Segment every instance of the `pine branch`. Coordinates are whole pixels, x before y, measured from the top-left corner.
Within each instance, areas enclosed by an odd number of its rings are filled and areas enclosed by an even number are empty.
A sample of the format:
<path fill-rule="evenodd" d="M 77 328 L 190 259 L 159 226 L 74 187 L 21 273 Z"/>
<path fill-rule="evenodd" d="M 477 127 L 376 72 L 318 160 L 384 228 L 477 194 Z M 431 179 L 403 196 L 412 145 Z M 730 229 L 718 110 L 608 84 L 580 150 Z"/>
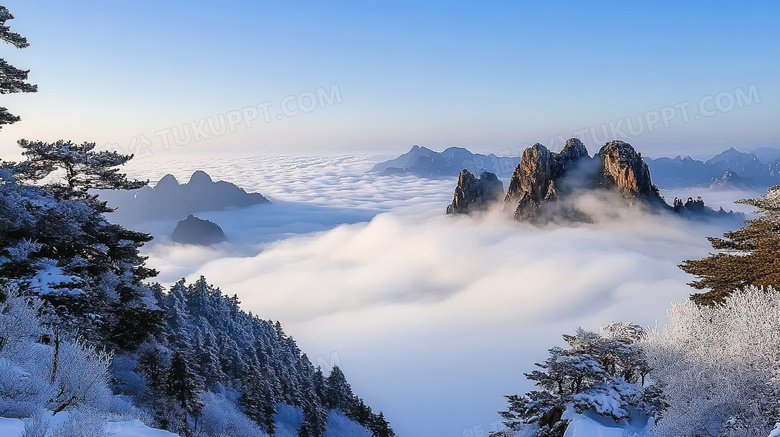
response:
<path fill-rule="evenodd" d="M 30 84 L 25 82 L 28 78 L 29 70 L 21 70 L 7 63 L 4 59 L 0 58 L 0 94 L 23 93 L 32 93 L 38 90 L 37 85 Z"/>
<path fill-rule="evenodd" d="M 18 48 L 25 48 L 29 46 L 26 38 L 17 33 L 11 32 L 9 26 L 5 25 L 5 22 L 14 18 L 14 17 L 5 6 L 0 6 L 0 40 L 13 45 Z"/>

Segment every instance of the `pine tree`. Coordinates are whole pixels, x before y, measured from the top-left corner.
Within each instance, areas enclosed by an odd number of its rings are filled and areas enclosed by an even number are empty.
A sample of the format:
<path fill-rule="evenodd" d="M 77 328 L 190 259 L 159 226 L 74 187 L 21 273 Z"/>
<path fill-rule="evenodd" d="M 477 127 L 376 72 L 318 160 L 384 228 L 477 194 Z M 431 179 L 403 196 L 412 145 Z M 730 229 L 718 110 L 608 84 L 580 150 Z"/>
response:
<path fill-rule="evenodd" d="M 7 63 L 5 59 L 0 58 L 0 90 L 0 94 L 21 93 L 32 93 L 37 91 L 37 85 L 33 85 L 26 82 L 28 78 L 29 70 L 21 70 Z M 26 38 L 17 33 L 11 32 L 9 26 L 6 25 L 6 21 L 13 19 L 13 16 L 6 7 L 0 5 L 0 40 L 13 46 L 20 49 L 28 47 L 29 45 Z M 3 125 L 12 124 L 19 121 L 20 117 L 12 114 L 4 107 L 0 107 L 0 130 Z"/>
<path fill-rule="evenodd" d="M 168 400 L 169 366 L 165 360 L 161 350 L 154 348 L 149 348 L 141 352 L 138 362 L 138 368 L 144 376 L 148 392 L 142 401 L 146 404 L 156 406 L 154 413 L 154 418 L 157 425 L 164 429 L 168 429 L 169 423 L 165 406 Z"/>
<path fill-rule="evenodd" d="M 226 378 L 221 366 L 220 361 L 216 338 L 207 326 L 206 331 L 203 335 L 199 335 L 196 341 L 196 351 L 198 362 L 198 369 L 204 380 L 207 388 L 212 388 L 215 384 L 224 382 Z"/>
<path fill-rule="evenodd" d="M 384 418 L 374 414 L 368 406 L 353 394 L 341 370 L 337 368 L 326 378 L 300 350 L 293 339 L 284 333 L 280 324 L 264 320 L 240 310 L 236 299 L 207 284 L 206 279 L 200 279 L 189 286 L 182 279 L 165 294 L 158 286 L 151 288 L 165 314 L 164 334 L 160 341 L 171 351 L 181 353 L 200 391 L 202 381 L 216 381 L 230 392 L 236 392 L 241 411 L 269 435 L 276 432 L 275 416 L 277 403 L 284 403 L 302 408 L 304 418 L 298 433 L 308 436 L 322 436 L 325 430 L 329 411 L 327 402 L 340 405 L 345 415 L 369 429 L 374 429 L 383 436 L 392 431 Z M 180 401 L 167 390 L 159 408 L 154 406 L 154 411 L 163 410 L 162 417 L 168 419 L 168 430 L 184 433 Z M 219 360 L 221 373 L 212 371 L 211 363 Z M 336 400 L 326 402 L 328 395 Z"/>
<path fill-rule="evenodd" d="M 713 305 L 721 303 L 734 291 L 751 285 L 760 286 L 780 286 L 780 185 L 769 189 L 767 193 L 755 199 L 745 199 L 738 202 L 756 207 L 759 218 L 746 221 L 746 226 L 738 230 L 725 233 L 723 238 L 709 237 L 712 247 L 720 252 L 699 260 L 686 260 L 680 266 L 684 271 L 700 278 L 690 284 L 694 289 L 708 291 L 691 295 L 691 300 L 700 305 Z"/>
<path fill-rule="evenodd" d="M 326 395 L 326 383 L 324 375 L 320 367 L 317 366 L 312 377 L 315 393 L 318 399 L 320 399 L 325 404 L 324 400 Z"/>
<path fill-rule="evenodd" d="M 277 427 L 274 416 L 277 412 L 273 398 L 272 390 L 266 378 L 263 378 L 257 369 L 252 369 L 247 375 L 243 388 L 243 392 L 238 400 L 239 404 L 244 408 L 245 414 L 262 427 L 265 432 L 270 435 L 274 434 Z"/>
<path fill-rule="evenodd" d="M 318 379 L 316 375 L 319 369 L 314 369 L 312 365 L 305 354 L 301 354 L 301 359 L 297 362 L 296 373 L 300 380 L 301 387 L 298 394 L 299 402 L 303 410 L 303 421 L 298 432 L 298 437 L 321 437 L 325 430 L 327 425 L 328 413 L 324 407 L 321 399 L 317 392 Z M 319 386 L 321 390 L 324 389 L 324 381 L 320 370 Z"/>
<path fill-rule="evenodd" d="M 370 407 L 366 405 L 362 399 L 357 398 L 355 401 L 355 406 L 350 417 L 350 418 L 354 420 L 362 425 L 367 426 L 371 423 L 373 417 L 373 413 Z"/>
<path fill-rule="evenodd" d="M 337 409 L 343 412 L 348 416 L 352 416 L 355 405 L 354 396 L 351 388 L 339 366 L 335 365 L 332 369 L 325 382 L 326 387 L 323 401 L 328 408 Z"/>
<path fill-rule="evenodd" d="M 146 185 L 149 181 L 128 180 L 125 174 L 119 172 L 118 167 L 132 159 L 133 155 L 124 155 L 111 151 L 94 152 L 95 143 L 86 142 L 79 144 L 63 140 L 50 143 L 39 141 L 19 140 L 18 145 L 25 150 L 21 153 L 27 160 L 14 167 L 15 176 L 22 181 L 36 183 L 45 179 L 50 182 L 46 184 L 60 200 L 80 199 L 91 202 L 99 213 L 112 212 L 105 202 L 98 201 L 98 195 L 90 194 L 88 190 L 127 190 L 138 189 Z M 51 182 L 52 177 L 57 178 Z"/>
<path fill-rule="evenodd" d="M 161 326 L 160 313 L 146 304 L 152 300 L 151 291 L 143 281 L 157 273 L 145 266 L 145 258 L 138 252 L 141 246 L 152 239 L 150 235 L 132 231 L 108 222 L 102 213 L 107 209 L 94 199 L 66 198 L 55 194 L 57 183 L 37 186 L 23 185 L 15 176 L 4 177 L 2 200 L 0 206 L 8 220 L 1 238 L 0 253 L 16 247 L 34 242 L 35 250 L 27 251 L 25 256 L 10 263 L 2 263 L 3 281 L 12 281 L 23 289 L 36 292 L 30 280 L 38 269 L 53 263 L 74 280 L 57 285 L 57 289 L 74 289 L 74 293 L 43 293 L 42 297 L 56 310 L 60 324 L 70 331 L 78 330 L 85 340 L 94 345 L 131 350 L 159 331 Z M 24 164 L 7 164 L 3 173 L 21 175 L 30 167 Z"/>
<path fill-rule="evenodd" d="M 276 406 L 270 386 L 265 385 L 264 394 L 262 416 L 262 421 L 261 425 L 266 432 L 270 435 L 273 436 L 277 427 L 275 416 L 277 412 Z"/>
<path fill-rule="evenodd" d="M 316 398 L 313 396 L 303 403 L 303 421 L 298 432 L 298 437 L 320 437 L 324 434 L 327 424 L 328 415 L 324 408 L 318 403 Z"/>
<path fill-rule="evenodd" d="M 383 413 L 380 411 L 374 418 L 371 424 L 370 429 L 374 437 L 394 437 L 395 435 L 389 424 L 385 419 Z"/>
<path fill-rule="evenodd" d="M 186 435 L 191 435 L 192 431 L 189 424 L 189 417 L 197 418 L 203 405 L 200 400 L 199 393 L 201 386 L 200 382 L 192 367 L 191 362 L 184 352 L 177 350 L 173 356 L 168 374 L 168 394 L 176 403 L 183 413 L 182 421 L 183 427 L 182 432 Z"/>
<path fill-rule="evenodd" d="M 508 396 L 509 409 L 500 413 L 505 420 L 504 424 L 512 431 L 525 431 L 526 425 L 532 425 L 530 437 L 562 437 L 569 425 L 564 413 L 570 408 L 579 413 L 589 411 L 603 417 L 608 417 L 617 422 L 629 420 L 632 414 L 638 411 L 654 416 L 663 405 L 658 398 L 657 386 L 644 386 L 644 377 L 649 371 L 649 366 L 641 348 L 633 344 L 644 335 L 639 326 L 622 323 L 616 323 L 604 328 L 605 336 L 579 329 L 572 335 L 563 335 L 570 348 L 553 347 L 549 351 L 549 358 L 542 363 L 536 363 L 537 369 L 524 375 L 539 388 L 520 396 L 514 395 Z"/>

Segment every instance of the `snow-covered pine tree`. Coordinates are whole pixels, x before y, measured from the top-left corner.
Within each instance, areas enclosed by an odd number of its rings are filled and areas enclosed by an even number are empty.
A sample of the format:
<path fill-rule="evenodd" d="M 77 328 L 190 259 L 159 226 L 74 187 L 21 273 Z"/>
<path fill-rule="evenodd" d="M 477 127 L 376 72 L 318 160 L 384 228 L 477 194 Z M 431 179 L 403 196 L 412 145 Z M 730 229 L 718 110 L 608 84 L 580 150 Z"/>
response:
<path fill-rule="evenodd" d="M 303 402 L 303 421 L 298 431 L 298 437 L 321 437 L 326 430 L 327 424 L 328 413 L 315 397 Z M 308 394 L 314 394 L 313 391 L 305 393 Z"/>
<path fill-rule="evenodd" d="M 167 387 L 169 396 L 175 401 L 179 411 L 180 417 L 180 427 L 176 430 L 182 433 L 186 436 L 192 435 L 193 431 L 196 427 L 198 414 L 203 406 L 199 398 L 199 393 L 202 389 L 198 376 L 193 370 L 191 362 L 186 353 L 180 350 L 176 350 L 173 355 L 168 373 L 168 380 Z"/>
<path fill-rule="evenodd" d="M 573 335 L 564 335 L 568 348 L 554 347 L 549 350 L 550 355 L 544 362 L 535 364 L 539 368 L 525 375 L 539 388 L 521 396 L 515 395 L 507 396 L 509 405 L 506 411 L 500 412 L 508 429 L 515 431 L 528 429 L 536 437 L 562 437 L 568 426 L 568 422 L 563 415 L 570 406 L 578 413 L 589 411 L 620 423 L 630 420 L 633 412 L 642 412 L 651 415 L 658 415 L 656 408 L 665 405 L 657 399 L 661 394 L 655 386 L 644 386 L 644 378 L 650 369 L 642 349 L 635 344 L 644 335 L 640 327 L 630 324 L 613 324 L 603 329 L 604 336 L 580 329 Z"/>
<path fill-rule="evenodd" d="M 353 417 L 355 406 L 355 397 L 349 384 L 346 379 L 343 372 L 339 366 L 335 364 L 325 381 L 325 393 L 324 400 L 325 404 L 328 408 L 340 410 L 349 417 Z"/>
<path fill-rule="evenodd" d="M 26 183 L 36 183 L 47 179 L 47 186 L 59 200 L 85 200 L 92 204 L 99 214 L 112 211 L 105 201 L 98 201 L 98 196 L 89 192 L 91 190 L 129 190 L 138 189 L 146 185 L 148 181 L 129 180 L 118 168 L 132 159 L 133 155 L 125 155 L 112 151 L 95 151 L 96 144 L 87 142 L 76 144 L 71 141 L 59 140 L 52 143 L 37 141 L 19 140 L 18 144 L 23 150 L 22 155 L 27 159 L 13 168 L 16 179 Z"/>
<path fill-rule="evenodd" d="M 318 392 L 324 392 L 324 378 L 320 369 L 313 366 L 304 353 L 302 359 L 297 362 L 297 374 L 300 379 L 301 385 L 301 389 L 298 395 L 302 404 L 303 414 L 303 421 L 298 431 L 298 437 L 321 437 L 325 431 L 327 424 L 328 413 Z"/>
<path fill-rule="evenodd" d="M 395 435 L 394 431 L 390 427 L 382 412 L 381 411 L 373 418 L 371 426 L 369 427 L 374 437 L 394 437 Z"/>
<path fill-rule="evenodd" d="M 263 377 L 256 368 L 252 368 L 252 370 L 246 375 L 242 393 L 238 400 L 239 405 L 243 407 L 246 415 L 261 427 L 264 431 L 270 435 L 274 435 L 277 426 L 274 416 L 277 412 L 273 397 L 273 391 L 266 377 Z"/>
<path fill-rule="evenodd" d="M 129 157 L 107 152 L 96 153 L 86 149 L 76 152 L 69 149 L 69 143 L 62 143 L 58 149 L 50 145 L 48 153 L 28 155 L 28 160 L 19 164 L 6 163 L 0 193 L 0 209 L 6 214 L 0 251 L 15 252 L 17 256 L 0 261 L 2 279 L 39 294 L 58 311 L 59 322 L 71 331 L 78 330 L 88 342 L 131 351 L 159 331 L 161 314 L 152 306 L 153 298 L 145 280 L 155 275 L 155 271 L 145 266 L 145 258 L 139 254 L 139 248 L 151 239 L 150 235 L 132 231 L 108 222 L 102 214 L 109 209 L 93 195 L 88 194 L 88 189 L 109 186 L 126 189 L 137 185 L 116 172 L 112 165 L 125 162 Z M 56 283 L 42 284 L 32 279 L 40 270 L 64 279 Z M 57 169 L 68 169 L 70 173 L 63 182 L 53 177 L 44 183 L 36 183 Z M 22 246 L 30 248 L 23 253 L 19 251 Z M 38 169 L 34 176 L 30 176 L 32 169 Z"/>
<path fill-rule="evenodd" d="M 375 429 L 383 435 L 392 431 L 384 418 L 379 419 L 361 399 L 353 395 L 340 369 L 326 378 L 300 350 L 293 339 L 285 334 L 279 323 L 262 319 L 238 309 L 238 299 L 224 294 L 201 278 L 189 285 L 182 280 L 173 285 L 168 293 L 153 287 L 158 304 L 165 314 L 160 349 L 154 349 L 162 359 L 178 350 L 189 354 L 191 370 L 203 383 L 202 390 L 205 394 L 211 391 L 235 393 L 241 410 L 262 429 L 269 433 L 276 430 L 275 416 L 277 403 L 284 403 L 301 408 L 307 418 L 303 432 L 313 436 L 323 430 L 327 420 L 329 407 L 326 402 L 329 377 L 341 393 L 343 404 L 356 406 L 342 410 L 344 414 L 370 430 Z M 145 360 L 139 359 L 139 365 L 151 390 L 155 384 L 149 382 L 152 376 L 142 368 Z M 155 425 L 175 430 L 178 425 L 158 420 Z M 203 365 L 202 359 L 207 356 L 208 365 Z M 156 411 L 151 404 L 146 404 L 151 411 Z"/>
<path fill-rule="evenodd" d="M 0 58 L 0 76 L 2 79 L 0 82 L 0 94 L 19 93 L 29 93 L 37 91 L 37 85 L 32 85 L 27 82 L 29 70 L 21 70 L 7 63 L 6 59 Z M 0 5 L 0 40 L 13 46 L 20 49 L 30 46 L 26 38 L 17 33 L 11 32 L 9 27 L 5 22 L 14 18 L 6 7 Z M 4 107 L 0 107 L 0 130 L 3 125 L 12 124 L 20 120 L 20 117 L 12 114 Z"/>
<path fill-rule="evenodd" d="M 168 410 L 165 406 L 168 402 L 168 386 L 170 365 L 164 350 L 150 346 L 141 351 L 138 358 L 138 365 L 137 370 L 143 375 L 148 391 L 136 400 L 142 405 L 153 405 L 157 407 L 153 411 L 152 415 L 154 419 L 162 428 L 167 429 L 170 425 L 167 414 Z"/>

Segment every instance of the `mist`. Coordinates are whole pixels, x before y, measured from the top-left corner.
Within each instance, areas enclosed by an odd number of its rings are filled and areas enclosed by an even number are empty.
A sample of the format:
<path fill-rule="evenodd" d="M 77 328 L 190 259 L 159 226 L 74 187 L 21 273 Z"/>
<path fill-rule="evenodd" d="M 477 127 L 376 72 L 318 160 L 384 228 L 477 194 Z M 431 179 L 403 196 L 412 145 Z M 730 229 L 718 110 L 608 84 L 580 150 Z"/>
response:
<path fill-rule="evenodd" d="M 577 195 L 571 202 L 595 219 L 593 223 L 557 223 L 539 227 L 512 221 L 498 208 L 476 216 L 446 216 L 443 209 L 450 200 L 455 181 L 371 175 L 363 172 L 369 161 L 358 160 L 340 176 L 314 176 L 322 166 L 301 165 L 296 171 L 253 167 L 252 171 L 263 176 L 274 203 L 238 210 L 197 214 L 222 226 L 230 241 L 209 248 L 174 244 L 164 234 L 174 223 L 146 224 L 150 232 L 156 225 L 159 237 L 146 248 L 150 266 L 163 270 L 159 279 L 165 286 L 184 276 L 190 281 L 201 275 L 230 295 L 237 294 L 244 308 L 263 318 L 279 320 L 314 362 L 326 368 L 338 363 L 348 376 L 356 393 L 385 413 L 400 436 L 460 436 L 471 430 L 493 430 L 499 423 L 497 412 L 505 407 L 504 395 L 522 393 L 530 388 L 523 375 L 568 333 L 579 327 L 594 330 L 617 319 L 647 325 L 663 323 L 669 303 L 684 299 L 693 291 L 685 284 L 692 279 L 676 267 L 681 261 L 706 255 L 710 249 L 705 236 L 718 235 L 735 224 L 726 222 L 697 223 L 667 214 L 650 214 L 605 195 Z M 239 164 L 232 173 L 206 168 L 215 179 L 235 180 L 246 176 Z M 306 185 L 284 184 L 285 180 L 308 180 Z"/>

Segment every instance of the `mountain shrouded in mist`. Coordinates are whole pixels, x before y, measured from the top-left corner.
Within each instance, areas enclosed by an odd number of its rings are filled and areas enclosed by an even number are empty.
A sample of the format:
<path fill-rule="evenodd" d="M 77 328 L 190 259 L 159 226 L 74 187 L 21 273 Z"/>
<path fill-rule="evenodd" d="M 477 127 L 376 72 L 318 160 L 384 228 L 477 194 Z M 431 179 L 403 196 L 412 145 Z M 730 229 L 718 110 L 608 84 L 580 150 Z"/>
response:
<path fill-rule="evenodd" d="M 590 220 L 588 214 L 568 200 L 588 191 L 617 194 L 627 205 L 643 205 L 651 210 L 670 211 L 684 215 L 702 217 L 726 216 L 724 211 L 717 212 L 704 206 L 702 201 L 690 199 L 686 202 L 676 198 L 671 206 L 663 199 L 657 186 L 653 184 L 649 167 L 640 154 L 628 143 L 617 140 L 606 143 L 594 157 L 590 157 L 585 145 L 575 137 L 568 140 L 560 153 L 552 152 L 539 143 L 526 149 L 510 180 L 509 187 L 504 198 L 503 209 L 511 211 L 516 220 L 536 222 L 544 222 L 557 219 L 584 221 Z M 459 177 L 452 204 L 447 208 L 447 213 L 467 213 L 488 209 L 497 197 L 496 192 L 502 188 L 491 181 L 490 190 L 485 188 L 490 180 L 500 183 L 494 174 L 485 171 L 478 180 L 465 168 Z"/>

